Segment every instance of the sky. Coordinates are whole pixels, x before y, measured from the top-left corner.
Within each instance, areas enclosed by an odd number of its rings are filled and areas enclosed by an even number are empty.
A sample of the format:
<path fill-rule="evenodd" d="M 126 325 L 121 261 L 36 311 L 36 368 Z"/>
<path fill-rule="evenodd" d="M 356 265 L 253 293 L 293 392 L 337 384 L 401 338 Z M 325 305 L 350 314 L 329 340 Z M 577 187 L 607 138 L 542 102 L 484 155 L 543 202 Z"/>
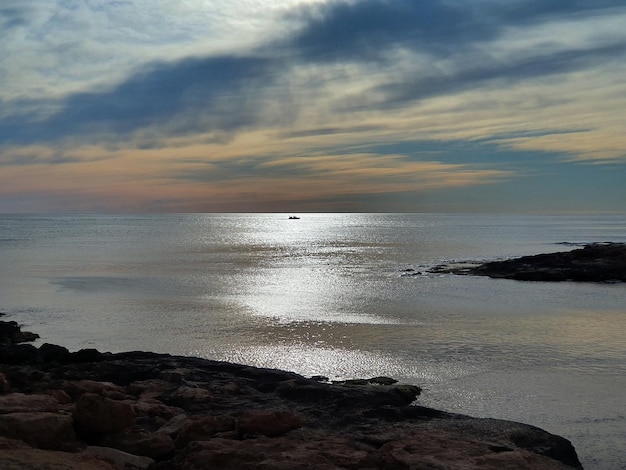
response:
<path fill-rule="evenodd" d="M 626 2 L 619 0 L 2 0 L 0 7 L 0 213 L 307 212 L 626 212 Z"/>

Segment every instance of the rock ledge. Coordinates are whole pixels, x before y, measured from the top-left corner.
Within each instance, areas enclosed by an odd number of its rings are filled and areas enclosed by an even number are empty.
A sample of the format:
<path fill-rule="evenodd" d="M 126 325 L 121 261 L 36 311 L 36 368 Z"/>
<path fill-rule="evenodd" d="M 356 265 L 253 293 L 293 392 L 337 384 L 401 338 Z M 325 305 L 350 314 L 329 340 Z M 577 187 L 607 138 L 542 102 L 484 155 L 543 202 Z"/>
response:
<path fill-rule="evenodd" d="M 609 282 L 626 282 L 626 244 L 620 243 L 594 243 L 573 251 L 542 254 L 480 264 L 467 262 L 453 265 L 441 265 L 429 270 L 434 273 L 446 273 L 466 275 L 475 275 L 526 281 L 540 281 Z"/>
<path fill-rule="evenodd" d="M 321 469 L 552 469 L 582 469 L 571 442 L 531 426 L 508 421 L 472 418 L 415 405 L 420 388 L 380 376 L 371 380 L 328 383 L 319 377 L 309 379 L 294 373 L 202 359 L 144 352 L 102 353 L 92 349 L 71 352 L 60 346 L 45 344 L 37 348 L 28 344 L 0 345 L 0 468 L 43 469 L 49 468 L 90 469 L 278 469 L 310 468 Z"/>

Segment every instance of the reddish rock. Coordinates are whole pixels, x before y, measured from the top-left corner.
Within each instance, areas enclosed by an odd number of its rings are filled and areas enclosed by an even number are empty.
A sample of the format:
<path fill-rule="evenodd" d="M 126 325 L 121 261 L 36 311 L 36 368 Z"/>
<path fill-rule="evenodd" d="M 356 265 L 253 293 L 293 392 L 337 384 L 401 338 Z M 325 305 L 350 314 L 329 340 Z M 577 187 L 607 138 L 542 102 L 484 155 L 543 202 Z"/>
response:
<path fill-rule="evenodd" d="M 128 403 L 114 400 L 98 395 L 91 393 L 84 393 L 77 402 L 73 414 L 78 429 L 87 434 L 95 433 L 99 433 L 103 434 L 120 432 L 127 428 L 133 423 L 135 416 L 132 406 Z"/>
<path fill-rule="evenodd" d="M 0 449 L 0 468 L 8 470 L 105 470 L 122 470 L 123 468 L 112 463 L 98 456 L 88 452 L 80 452 L 74 453 L 35 449 L 26 447 L 8 450 Z"/>
<path fill-rule="evenodd" d="M 172 417 L 185 412 L 180 408 L 174 407 L 166 405 L 155 399 L 140 399 L 132 404 L 136 417 L 135 424 L 151 432 L 155 432 L 169 421 Z"/>
<path fill-rule="evenodd" d="M 217 434 L 236 430 L 236 422 L 234 418 L 230 416 L 204 416 L 197 418 L 187 419 L 177 432 L 176 443 L 176 447 L 181 448 L 193 441 L 200 441 L 214 438 Z"/>
<path fill-rule="evenodd" d="M 26 443 L 20 440 L 12 439 L 6 437 L 0 436 L 0 450 L 4 450 L 22 448 L 31 448 Z"/>
<path fill-rule="evenodd" d="M 571 468 L 560 462 L 520 449 L 490 449 L 486 443 L 469 439 L 455 433 L 445 433 L 434 430 L 432 434 L 428 431 L 403 438 L 397 433 L 393 440 L 380 447 L 363 443 L 363 436 L 344 436 L 316 434 L 301 436 L 297 439 L 260 437 L 243 441 L 217 438 L 205 441 L 193 441 L 173 460 L 174 468 L 189 470 L 232 469 L 256 469 L 289 470 L 297 468 L 323 470 L 354 469 L 467 469 L 496 470 L 508 469 L 515 470 L 565 470 Z M 367 437 L 377 440 L 376 435 Z"/>
<path fill-rule="evenodd" d="M 180 414 L 168 420 L 169 421 L 159 428 L 157 432 L 172 436 L 176 436 L 184 426 L 191 422 L 190 418 L 188 418 L 186 414 Z"/>
<path fill-rule="evenodd" d="M 462 432 L 455 432 L 432 430 L 426 432 L 416 433 L 408 437 L 394 440 L 385 444 L 377 451 L 382 468 L 459 468 L 493 470 L 509 469 L 520 470 L 566 470 L 570 467 L 561 462 L 543 457 L 523 449 L 517 449 L 499 446 L 491 446 L 486 442 L 474 439 Z"/>
<path fill-rule="evenodd" d="M 184 412 L 181 408 L 166 405 L 158 400 L 149 398 L 147 399 L 141 399 L 133 403 L 133 408 L 137 417 L 159 417 L 165 419 L 166 421 Z"/>
<path fill-rule="evenodd" d="M 377 468 L 384 468 L 373 465 L 367 453 L 345 447 L 345 443 L 339 439 L 336 444 L 327 440 L 310 440 L 295 441 L 278 438 L 262 438 L 241 441 L 217 438 L 207 441 L 190 443 L 174 462 L 177 468 L 188 470 L 207 470 L 214 469 L 229 470 L 265 469 L 280 470 L 304 469 L 327 470 Z M 341 457 L 335 461 L 337 451 L 341 453 Z M 346 464 L 342 466 L 339 462 Z"/>
<path fill-rule="evenodd" d="M 224 395 L 239 395 L 246 394 L 246 391 L 242 389 L 240 385 L 234 382 L 230 382 L 223 385 L 220 390 Z"/>
<path fill-rule="evenodd" d="M 164 392 L 172 389 L 173 387 L 171 383 L 165 380 L 159 379 L 147 379 L 149 380 L 135 381 L 128 388 L 128 392 L 142 399 L 146 399 L 159 398 Z"/>
<path fill-rule="evenodd" d="M 120 450 L 107 447 L 94 446 L 90 446 L 86 448 L 86 453 L 107 461 L 114 465 L 114 468 L 121 470 L 124 469 L 147 469 L 154 464 L 154 460 L 148 457 L 134 455 Z"/>
<path fill-rule="evenodd" d="M 176 404 L 194 402 L 210 402 L 214 400 L 213 394 L 206 389 L 186 386 L 180 386 L 171 396 L 171 400 Z"/>
<path fill-rule="evenodd" d="M 76 444 L 72 418 L 70 416 L 46 412 L 20 412 L 0 415 L 0 435 L 12 439 L 19 439 L 35 447 L 46 449 L 64 450 L 75 448 Z"/>
<path fill-rule="evenodd" d="M 0 372 L 0 394 L 4 393 L 8 393 L 10 390 L 10 382 L 2 372 Z"/>
<path fill-rule="evenodd" d="M 182 453 L 178 455 L 174 462 L 176 468 L 194 470 L 223 469 L 221 470 L 239 469 L 243 470 L 257 468 L 264 468 L 260 465 L 269 449 L 264 449 L 260 453 L 257 445 L 251 441 L 246 441 L 242 445 L 242 441 L 215 438 L 209 441 L 194 441 L 187 446 Z M 274 453 L 276 446 L 274 445 L 272 450 L 268 452 Z M 316 468 L 324 468 L 319 466 Z"/>
<path fill-rule="evenodd" d="M 295 429 L 302 427 L 303 423 L 301 417 L 288 411 L 254 410 L 245 413 L 239 417 L 237 425 L 237 431 L 243 435 L 262 435 L 270 437 L 279 436 Z"/>
<path fill-rule="evenodd" d="M 109 382 L 104 382 L 92 380 L 80 380 L 65 383 L 64 391 L 70 395 L 74 400 L 78 400 L 84 393 L 90 393 L 104 396 L 112 399 L 119 400 L 130 398 L 129 394 L 126 394 L 124 388 Z"/>
<path fill-rule="evenodd" d="M 162 433 L 149 433 L 135 430 L 131 431 L 128 430 L 122 433 L 108 435 L 98 443 L 104 446 L 111 447 L 132 454 L 142 456 L 146 456 L 154 459 L 158 459 L 166 456 L 174 451 L 175 447 L 174 442 L 170 436 Z"/>
<path fill-rule="evenodd" d="M 72 399 L 64 390 L 56 389 L 52 389 L 44 392 L 45 394 L 50 396 L 54 398 L 60 405 L 65 405 L 71 403 L 72 403 Z"/>
<path fill-rule="evenodd" d="M 36 394 L 28 395 L 21 393 L 13 393 L 5 395 L 0 395 L 0 414 L 20 412 L 27 412 L 31 411 L 36 412 L 57 412 L 59 404 L 57 400 L 53 397 L 48 395 L 42 395 Z"/>
<path fill-rule="evenodd" d="M 111 354 L 92 351 L 82 355 L 71 354 L 62 361 L 42 362 L 35 348 L 24 345 L 0 346 L 0 369 L 16 392 L 47 394 L 65 402 L 68 396 L 79 401 L 60 406 L 72 410 L 81 445 L 101 443 L 119 448 L 106 447 L 94 448 L 92 452 L 107 456 L 114 469 L 148 468 L 152 470 L 237 469 L 393 469 L 397 468 L 530 469 L 536 470 L 581 469 L 575 450 L 569 441 L 528 425 L 498 420 L 472 418 L 411 404 L 420 391 L 418 386 L 396 384 L 384 377 L 341 384 L 323 383 L 288 372 L 207 360 L 141 352 Z M 0 468 L 17 468 L 102 468 L 88 463 L 79 467 L 74 458 L 50 460 L 50 466 L 2 460 L 4 450 L 26 452 L 16 439 L 24 439 L 35 445 L 61 447 L 59 443 L 42 442 L 38 436 L 53 436 L 65 445 L 76 441 L 62 429 L 42 426 L 47 420 L 65 419 L 65 430 L 71 429 L 71 417 L 58 413 L 39 412 L 32 415 L 16 413 L 1 415 L 0 431 Z M 35 395 L 32 404 L 42 399 Z"/>

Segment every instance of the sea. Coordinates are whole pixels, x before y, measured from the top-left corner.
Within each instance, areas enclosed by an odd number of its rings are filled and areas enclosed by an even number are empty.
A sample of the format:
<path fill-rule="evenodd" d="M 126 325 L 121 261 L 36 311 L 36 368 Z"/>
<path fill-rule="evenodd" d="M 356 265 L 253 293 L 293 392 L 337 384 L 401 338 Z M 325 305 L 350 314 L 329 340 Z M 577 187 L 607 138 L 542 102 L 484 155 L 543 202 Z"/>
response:
<path fill-rule="evenodd" d="M 452 412 L 524 422 L 570 439 L 586 470 L 626 470 L 626 283 L 527 282 L 427 272 L 430 268 L 445 263 L 476 262 L 573 249 L 591 242 L 626 242 L 626 214 L 559 215 L 306 213 L 293 220 L 288 213 L 256 214 L 80 215 L 0 215 L 0 312 L 41 336 L 36 345 L 48 342 L 63 345 L 72 350 L 95 348 L 101 351 L 145 350 L 213 359 L 294 371 L 306 376 L 323 375 L 331 380 L 388 376 L 423 388 L 418 404 Z"/>

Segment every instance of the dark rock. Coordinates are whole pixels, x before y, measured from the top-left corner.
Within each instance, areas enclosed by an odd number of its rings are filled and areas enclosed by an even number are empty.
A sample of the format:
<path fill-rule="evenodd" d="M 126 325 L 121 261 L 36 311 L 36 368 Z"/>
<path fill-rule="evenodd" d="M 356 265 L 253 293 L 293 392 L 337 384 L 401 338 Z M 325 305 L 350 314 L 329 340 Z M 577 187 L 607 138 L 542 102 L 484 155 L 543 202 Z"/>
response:
<path fill-rule="evenodd" d="M 422 273 L 421 271 L 417 271 L 413 268 L 403 269 L 401 276 L 404 277 L 410 277 L 422 275 Z"/>
<path fill-rule="evenodd" d="M 52 397 L 61 405 L 65 405 L 69 404 L 73 402 L 71 397 L 63 390 L 59 389 L 47 389 L 44 393 Z"/>
<path fill-rule="evenodd" d="M 368 382 L 372 384 L 385 385 L 392 385 L 397 383 L 398 381 L 395 379 L 389 377 L 379 376 L 380 377 L 375 377 L 368 379 Z"/>
<path fill-rule="evenodd" d="M 71 353 L 72 361 L 76 363 L 92 362 L 96 362 L 102 359 L 100 352 L 95 349 L 91 348 L 82 349 L 73 353 Z"/>
<path fill-rule="evenodd" d="M 187 424 L 191 422 L 186 414 L 181 413 L 181 414 L 175 416 L 161 426 L 156 432 L 164 434 L 171 436 L 175 438 L 179 433 Z"/>
<path fill-rule="evenodd" d="M 180 426 L 176 432 L 176 446 L 182 448 L 193 441 L 197 441 L 208 440 L 218 435 L 218 434 L 236 430 L 237 422 L 234 417 L 226 415 L 216 416 L 207 415 L 200 417 L 188 418 L 180 422 Z M 160 430 L 161 434 L 165 431 Z"/>
<path fill-rule="evenodd" d="M 237 422 L 237 430 L 240 435 L 248 436 L 249 435 L 261 435 L 269 437 L 274 437 L 282 435 L 299 428 L 303 425 L 302 418 L 296 414 L 288 411 L 276 410 L 253 410 L 240 415 Z"/>
<path fill-rule="evenodd" d="M 565 463 L 574 467 L 580 464 L 571 443 L 562 437 L 553 435 L 548 438 L 544 432 L 538 428 L 532 429 L 525 429 L 521 430 L 517 430 L 510 434 L 510 438 L 513 444 L 537 454 L 546 456 Z"/>
<path fill-rule="evenodd" d="M 76 447 L 75 437 L 72 418 L 69 416 L 56 413 L 46 412 L 18 412 L 0 415 L 0 435 L 6 437 L 21 440 L 35 447 L 45 449 L 70 450 Z"/>
<path fill-rule="evenodd" d="M 353 446 L 353 442 L 349 438 L 330 436 L 314 436 L 308 440 L 296 441 L 283 438 L 261 438 L 242 441 L 218 438 L 206 441 L 192 443 L 170 463 L 155 468 L 159 470 L 184 469 L 222 469 L 226 470 L 257 469 L 288 470 L 299 469 L 333 470 L 342 469 L 378 469 L 394 467 L 381 467 L 376 460 L 376 456 L 365 450 Z"/>
<path fill-rule="evenodd" d="M 4 373 L 0 372 L 0 394 L 8 393 L 10 391 L 11 387 L 9 379 L 8 379 Z"/>
<path fill-rule="evenodd" d="M 17 322 L 13 321 L 0 321 L 0 344 L 11 344 L 35 341 L 40 336 L 30 332 L 23 332 Z"/>
<path fill-rule="evenodd" d="M 107 434 L 122 432 L 133 423 L 135 416 L 133 408 L 130 404 L 114 400 L 92 393 L 84 393 L 76 403 L 72 416 L 73 416 L 77 429 L 88 439 L 95 435 L 102 434 Z"/>
<path fill-rule="evenodd" d="M 27 412 L 31 411 L 36 412 L 54 412 L 58 411 L 59 404 L 56 399 L 49 395 L 14 393 L 4 395 L 0 396 L 0 415 L 10 413 Z"/>
<path fill-rule="evenodd" d="M 41 350 L 13 344 L 0 346 L 0 369 L 13 393 L 34 397 L 31 408 L 43 406 L 37 417 L 12 413 L 2 414 L 6 438 L 23 440 L 33 446 L 58 448 L 77 444 L 67 427 L 73 425 L 80 446 L 91 445 L 116 465 L 148 466 L 152 469 L 267 468 L 277 469 L 306 468 L 469 468 L 493 469 L 506 468 L 545 470 L 581 468 L 575 450 L 567 440 L 530 426 L 505 421 L 471 418 L 414 405 L 421 388 L 383 377 L 333 384 L 287 372 L 195 358 L 138 352 L 115 354 L 87 350 L 66 354 L 64 349 L 47 346 Z M 43 442 L 28 434 L 31 421 L 42 431 L 57 426 L 63 442 Z"/>
<path fill-rule="evenodd" d="M 160 401 L 155 399 L 147 399 L 141 398 L 133 402 L 133 408 L 137 417 L 143 417 L 160 418 L 165 421 L 159 425 L 159 427 L 167 421 L 183 412 L 182 408 L 175 407 L 166 405 Z"/>
<path fill-rule="evenodd" d="M 375 407 L 389 405 L 401 406 L 410 404 L 415 400 L 421 391 L 420 387 L 404 384 L 400 385 L 380 386 L 373 385 L 367 380 L 359 380 L 343 381 L 337 384 L 325 384 L 302 379 L 286 381 L 276 388 L 275 393 L 282 397 L 299 402 L 324 402 L 328 405 L 342 407 L 348 404 Z"/>
<path fill-rule="evenodd" d="M 126 394 L 124 388 L 110 382 L 87 379 L 83 379 L 79 380 L 75 380 L 62 382 L 63 389 L 76 401 L 83 395 L 87 393 L 94 394 L 113 399 L 123 399 L 130 398 L 130 396 Z"/>
<path fill-rule="evenodd" d="M 45 343 L 39 347 L 39 354 L 41 361 L 46 363 L 53 362 L 66 362 L 70 360 L 70 353 L 68 349 L 64 347 L 48 343 Z"/>
<path fill-rule="evenodd" d="M 52 469 L 59 470 L 119 470 L 126 467 L 113 464 L 110 459 L 106 460 L 99 456 L 87 451 L 71 452 L 61 452 L 54 450 L 44 450 L 30 447 L 21 441 L 11 440 L 0 438 L 4 440 L 0 445 L 0 467 L 4 470 L 48 470 Z M 129 468 L 141 468 L 134 466 Z"/>
<path fill-rule="evenodd" d="M 529 281 L 547 281 L 556 282 L 563 281 L 586 282 L 626 282 L 626 244 L 620 243 L 596 243 L 587 245 L 583 248 L 570 251 L 536 255 L 501 261 L 495 261 L 473 266 L 458 265 L 454 266 L 436 266 L 430 272 L 486 276 L 494 278 L 500 278 Z"/>
<path fill-rule="evenodd" d="M 498 445 L 490 445 L 489 448 L 492 451 L 497 453 L 504 452 L 510 452 L 514 450 L 511 447 Z"/>
<path fill-rule="evenodd" d="M 98 446 L 88 446 L 86 449 L 87 453 L 101 458 L 111 463 L 116 470 L 121 469 L 142 469 L 146 470 L 152 467 L 155 462 L 151 458 L 143 456 L 139 456 L 122 451 L 121 450 L 108 447 Z M 80 467 L 84 469 L 88 467 Z"/>
<path fill-rule="evenodd" d="M 115 434 L 109 434 L 99 441 L 99 446 L 110 447 L 135 455 L 149 457 L 153 459 L 161 459 L 167 456 L 173 452 L 175 448 L 175 444 L 171 437 L 165 434 L 151 433 L 135 430 L 128 430 Z"/>
<path fill-rule="evenodd" d="M 13 364 L 17 365 L 24 364 L 33 364 L 39 362 L 39 351 L 35 346 L 28 344 L 6 344 L 4 345 L 0 345 L 0 363 L 7 364 Z"/>

